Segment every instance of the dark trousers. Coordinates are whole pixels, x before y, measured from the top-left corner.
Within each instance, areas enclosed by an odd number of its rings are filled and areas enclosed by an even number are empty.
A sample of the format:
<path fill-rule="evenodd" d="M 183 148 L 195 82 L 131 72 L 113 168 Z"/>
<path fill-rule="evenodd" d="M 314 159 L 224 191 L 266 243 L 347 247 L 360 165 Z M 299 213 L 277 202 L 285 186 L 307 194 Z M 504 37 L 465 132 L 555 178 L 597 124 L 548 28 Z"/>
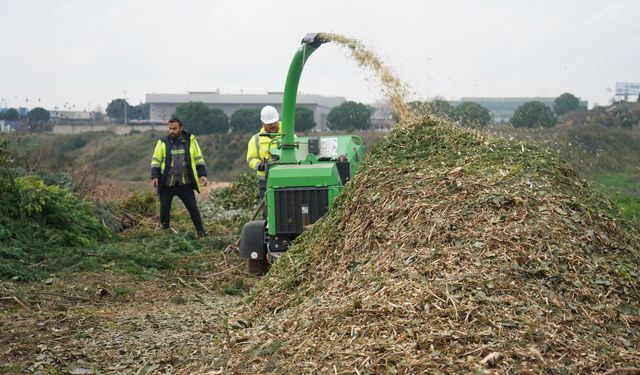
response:
<path fill-rule="evenodd" d="M 264 198 L 266 190 L 266 180 L 258 180 L 259 198 L 258 204 L 259 203 L 264 199 Z M 267 213 L 266 202 L 262 209 L 262 215 L 263 219 L 267 219 Z"/>
<path fill-rule="evenodd" d="M 168 229 L 170 224 L 170 212 L 172 200 L 174 196 L 178 196 L 184 204 L 188 211 L 197 232 L 204 232 L 204 229 L 200 213 L 199 212 L 192 184 L 187 185 L 175 186 L 164 186 L 160 191 L 160 221 L 164 229 Z"/>
<path fill-rule="evenodd" d="M 266 191 L 266 180 L 258 180 L 259 198 L 259 202 L 263 199 Z"/>

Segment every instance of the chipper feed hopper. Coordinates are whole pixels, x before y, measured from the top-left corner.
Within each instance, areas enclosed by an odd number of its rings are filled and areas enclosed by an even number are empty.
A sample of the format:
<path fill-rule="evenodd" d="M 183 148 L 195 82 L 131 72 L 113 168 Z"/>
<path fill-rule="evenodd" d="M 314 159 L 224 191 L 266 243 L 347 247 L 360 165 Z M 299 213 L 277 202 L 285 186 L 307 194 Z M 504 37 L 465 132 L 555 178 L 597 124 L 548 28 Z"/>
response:
<path fill-rule="evenodd" d="M 269 264 L 285 252 L 293 240 L 302 233 L 306 226 L 315 222 L 322 217 L 349 180 L 353 177 L 364 154 L 362 139 L 358 136 L 346 135 L 295 137 L 295 114 L 298 85 L 305 62 L 314 51 L 327 40 L 323 39 L 321 34 L 308 34 L 304 38 L 290 65 L 283 94 L 282 117 L 282 134 L 274 138 L 270 146 L 272 158 L 267 167 L 265 202 L 267 210 L 267 219 L 246 222 L 241 231 L 240 248 L 240 255 L 247 259 L 250 273 L 261 274 L 266 272 Z"/>

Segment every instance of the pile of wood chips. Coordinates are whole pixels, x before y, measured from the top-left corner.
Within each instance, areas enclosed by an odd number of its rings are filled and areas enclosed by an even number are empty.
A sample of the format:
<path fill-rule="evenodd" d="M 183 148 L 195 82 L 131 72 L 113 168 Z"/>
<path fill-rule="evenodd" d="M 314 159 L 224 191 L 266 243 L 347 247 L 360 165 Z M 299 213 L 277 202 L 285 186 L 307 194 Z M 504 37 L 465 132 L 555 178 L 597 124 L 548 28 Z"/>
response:
<path fill-rule="evenodd" d="M 640 235 L 620 218 L 612 204 L 589 186 L 549 149 L 529 144 L 493 138 L 429 117 L 403 122 L 370 152 L 361 170 L 334 203 L 328 214 L 297 240 L 287 256 L 281 258 L 255 290 L 250 310 L 240 314 L 243 324 L 235 325 L 225 359 L 213 367 L 231 372 L 273 373 L 542 373 L 548 374 L 601 373 L 640 365 L 638 333 L 640 320 L 639 266 Z"/>

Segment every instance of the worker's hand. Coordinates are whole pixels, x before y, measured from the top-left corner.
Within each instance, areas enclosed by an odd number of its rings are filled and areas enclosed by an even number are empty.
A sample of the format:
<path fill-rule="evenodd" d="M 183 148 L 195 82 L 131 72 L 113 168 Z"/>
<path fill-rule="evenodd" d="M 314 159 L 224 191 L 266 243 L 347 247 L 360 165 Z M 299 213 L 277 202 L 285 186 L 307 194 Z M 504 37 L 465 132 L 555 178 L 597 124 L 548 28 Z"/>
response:
<path fill-rule="evenodd" d="M 265 171 L 266 162 L 264 161 L 260 161 L 257 165 L 257 170 L 260 171 Z"/>
<path fill-rule="evenodd" d="M 200 179 L 200 184 L 203 186 L 207 186 L 208 184 L 208 180 L 206 176 L 201 176 Z"/>
<path fill-rule="evenodd" d="M 158 179 L 159 178 L 154 178 L 151 180 L 152 182 L 153 187 L 158 187 L 159 182 Z"/>

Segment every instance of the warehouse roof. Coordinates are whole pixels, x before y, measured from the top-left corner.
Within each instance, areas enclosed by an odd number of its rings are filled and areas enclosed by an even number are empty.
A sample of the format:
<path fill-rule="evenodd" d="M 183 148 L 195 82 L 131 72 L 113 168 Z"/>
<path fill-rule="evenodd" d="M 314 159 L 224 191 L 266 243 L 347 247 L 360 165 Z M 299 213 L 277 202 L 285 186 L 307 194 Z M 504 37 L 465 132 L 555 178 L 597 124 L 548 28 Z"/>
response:
<path fill-rule="evenodd" d="M 151 104 L 174 103 L 184 103 L 192 101 L 200 101 L 209 104 L 233 104 L 237 103 L 250 104 L 264 104 L 273 103 L 278 104 L 282 103 L 283 92 L 269 92 L 265 94 L 221 94 L 214 92 L 190 92 L 185 94 L 146 94 L 146 102 Z M 330 108 L 337 106 L 345 102 L 345 97 L 331 97 L 309 94 L 298 94 L 296 103 L 309 105 L 314 104 L 325 107 Z"/>

